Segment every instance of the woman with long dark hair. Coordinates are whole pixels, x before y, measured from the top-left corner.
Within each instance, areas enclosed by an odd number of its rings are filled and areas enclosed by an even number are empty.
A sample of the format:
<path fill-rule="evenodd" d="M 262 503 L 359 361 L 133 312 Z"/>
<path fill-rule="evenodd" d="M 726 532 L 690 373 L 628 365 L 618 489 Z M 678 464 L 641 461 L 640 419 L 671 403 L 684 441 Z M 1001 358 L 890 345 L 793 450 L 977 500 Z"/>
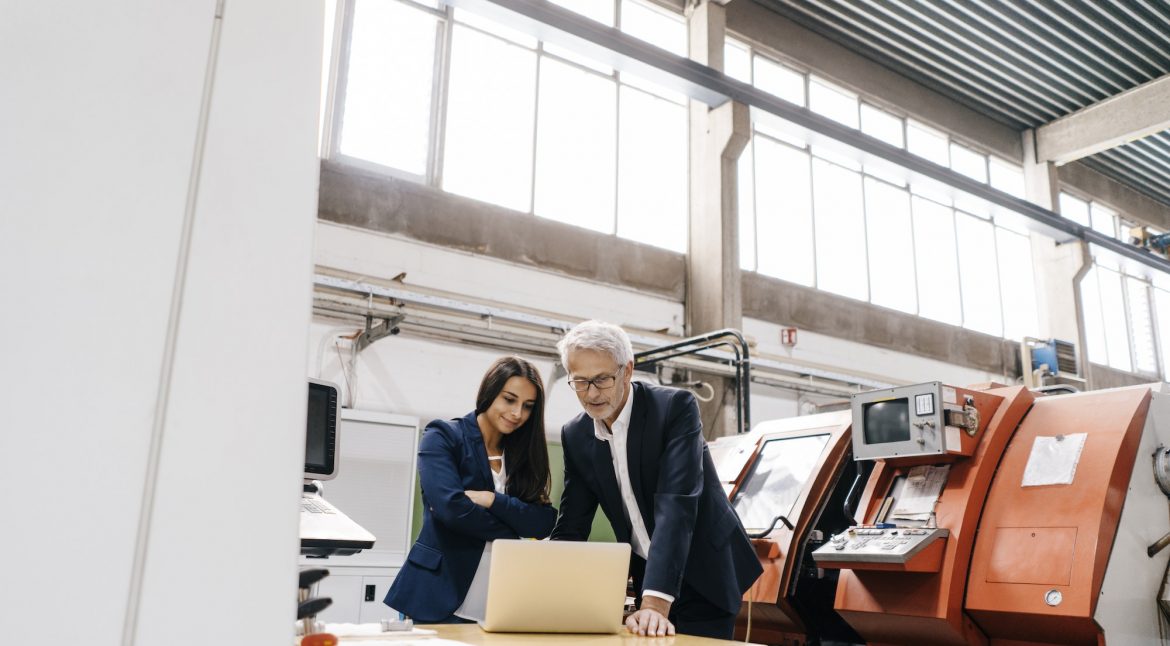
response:
<path fill-rule="evenodd" d="M 544 386 L 534 365 L 517 357 L 503 357 L 494 362 L 484 375 L 476 399 L 476 410 L 459 419 L 431 421 L 420 442 L 418 464 L 424 505 L 422 530 L 383 602 L 420 623 L 475 621 L 483 619 L 492 540 L 499 538 L 545 538 L 551 531 L 557 515 L 549 501 L 550 473 L 543 418 Z"/>

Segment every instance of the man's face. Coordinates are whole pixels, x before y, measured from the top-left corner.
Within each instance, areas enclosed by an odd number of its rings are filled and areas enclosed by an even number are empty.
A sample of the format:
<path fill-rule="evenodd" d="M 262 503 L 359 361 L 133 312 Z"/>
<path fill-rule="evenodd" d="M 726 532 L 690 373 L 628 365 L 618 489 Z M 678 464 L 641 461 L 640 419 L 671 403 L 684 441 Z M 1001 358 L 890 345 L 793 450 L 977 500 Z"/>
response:
<path fill-rule="evenodd" d="M 632 375 L 633 368 L 632 361 L 625 366 L 618 365 L 608 353 L 591 350 L 579 350 L 570 353 L 566 360 L 569 380 L 603 380 L 607 377 L 613 377 L 613 384 L 601 389 L 596 385 L 587 385 L 584 390 L 574 391 L 585 411 L 592 419 L 605 421 L 608 425 L 616 418 L 624 404 Z"/>

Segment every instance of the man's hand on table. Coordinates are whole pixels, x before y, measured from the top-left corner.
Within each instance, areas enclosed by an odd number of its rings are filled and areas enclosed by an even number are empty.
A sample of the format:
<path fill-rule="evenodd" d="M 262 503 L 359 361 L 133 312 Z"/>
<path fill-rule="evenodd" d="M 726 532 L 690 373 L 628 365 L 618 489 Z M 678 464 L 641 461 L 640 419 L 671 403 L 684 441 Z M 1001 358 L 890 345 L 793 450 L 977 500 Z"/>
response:
<path fill-rule="evenodd" d="M 651 636 L 666 636 L 675 634 L 675 628 L 668 618 L 671 603 L 662 598 L 653 596 L 643 596 L 641 608 L 628 616 L 625 623 L 627 630 L 633 634 Z"/>

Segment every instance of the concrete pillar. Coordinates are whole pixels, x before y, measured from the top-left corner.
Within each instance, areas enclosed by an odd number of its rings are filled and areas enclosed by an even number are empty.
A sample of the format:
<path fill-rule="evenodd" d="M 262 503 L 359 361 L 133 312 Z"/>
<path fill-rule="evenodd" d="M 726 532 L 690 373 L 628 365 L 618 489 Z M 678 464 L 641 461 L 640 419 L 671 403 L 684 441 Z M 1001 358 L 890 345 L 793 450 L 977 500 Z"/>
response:
<path fill-rule="evenodd" d="M 1083 332 L 1078 274 L 1088 261 L 1085 243 L 1078 240 L 1059 241 L 1054 245 L 1048 237 L 1033 233 L 1031 238 L 1036 287 L 1038 322 L 1043 335 L 1076 343 L 1078 358 L 1083 376 L 1087 374 L 1087 353 Z M 1027 130 L 1023 134 L 1025 189 L 1025 199 L 1053 211 L 1059 212 L 1059 183 L 1057 167 L 1051 162 L 1037 161 L 1034 130 Z"/>
<path fill-rule="evenodd" d="M 698 101 L 691 101 L 689 109 L 690 137 L 690 185 L 689 252 L 687 257 L 686 320 L 687 333 L 693 335 L 723 328 L 742 329 L 742 304 L 739 262 L 737 207 L 737 160 L 749 141 L 751 128 L 747 105 L 730 102 L 713 109 Z M 724 6 L 702 0 L 688 9 L 690 58 L 722 71 L 726 16 Z M 712 400 L 701 404 L 705 433 L 710 438 L 735 433 L 735 392 L 731 380 L 701 377 L 711 383 L 715 392 Z"/>

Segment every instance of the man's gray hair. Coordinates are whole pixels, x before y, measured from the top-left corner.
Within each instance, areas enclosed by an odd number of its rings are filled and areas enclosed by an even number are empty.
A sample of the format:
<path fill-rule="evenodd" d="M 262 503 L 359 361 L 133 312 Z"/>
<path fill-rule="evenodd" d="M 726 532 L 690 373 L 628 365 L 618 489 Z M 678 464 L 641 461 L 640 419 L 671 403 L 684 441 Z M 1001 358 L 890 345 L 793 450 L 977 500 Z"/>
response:
<path fill-rule="evenodd" d="M 619 366 L 624 366 L 633 360 L 634 356 L 630 340 L 626 332 L 620 326 L 596 320 L 589 320 L 574 326 L 557 344 L 562 364 L 568 369 L 568 357 L 571 352 L 582 350 L 592 350 L 610 355 Z"/>

